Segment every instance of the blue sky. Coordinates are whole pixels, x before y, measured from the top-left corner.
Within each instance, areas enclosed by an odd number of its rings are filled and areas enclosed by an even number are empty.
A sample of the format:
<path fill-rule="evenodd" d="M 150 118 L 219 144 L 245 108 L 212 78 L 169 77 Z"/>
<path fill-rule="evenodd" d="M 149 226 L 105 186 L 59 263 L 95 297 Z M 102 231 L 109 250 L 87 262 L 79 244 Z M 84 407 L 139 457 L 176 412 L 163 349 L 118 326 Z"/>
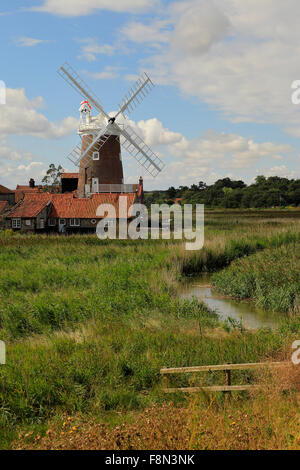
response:
<path fill-rule="evenodd" d="M 0 9 L 1 67 L 0 80 L 5 81 L 7 89 L 6 105 L 0 105 L 0 184 L 10 187 L 26 183 L 32 175 L 38 182 L 50 163 L 59 163 L 67 170 L 76 170 L 66 157 L 79 140 L 76 130 L 78 124 L 80 97 L 57 75 L 56 70 L 67 60 L 97 94 L 105 111 L 114 111 L 136 76 L 146 70 L 157 85 L 149 96 L 131 116 L 131 124 L 142 137 L 167 164 L 166 169 L 154 180 L 124 153 L 123 157 L 126 181 L 135 182 L 141 174 L 145 179 L 146 189 L 161 188 L 196 183 L 201 180 L 211 183 L 221 177 L 229 176 L 250 182 L 259 174 L 300 177 L 299 140 L 300 136 L 299 117 L 300 107 L 291 103 L 291 83 L 300 77 L 299 55 L 300 34 L 297 22 L 300 6 L 296 0 L 188 0 L 184 1 L 144 0 L 31 0 L 13 0 Z"/>

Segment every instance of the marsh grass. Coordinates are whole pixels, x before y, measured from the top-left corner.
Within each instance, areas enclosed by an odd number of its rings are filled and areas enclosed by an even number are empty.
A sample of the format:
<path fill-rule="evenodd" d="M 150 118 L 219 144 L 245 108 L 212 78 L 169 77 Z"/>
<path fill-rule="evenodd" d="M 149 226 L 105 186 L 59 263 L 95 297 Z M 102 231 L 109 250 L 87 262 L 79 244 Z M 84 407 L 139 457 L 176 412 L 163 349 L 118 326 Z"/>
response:
<path fill-rule="evenodd" d="M 290 319 L 276 332 L 264 328 L 254 333 L 223 324 L 202 302 L 180 299 L 177 295 L 178 282 L 184 275 L 222 268 L 235 260 L 272 247 L 277 250 L 282 246 L 288 250 L 299 238 L 299 223 L 296 219 L 276 221 L 245 218 L 237 224 L 234 216 L 228 218 L 223 216 L 214 218 L 209 214 L 212 223 L 206 227 L 206 244 L 199 253 L 185 252 L 182 242 L 166 241 L 99 241 L 95 236 L 72 236 L 68 237 L 11 235 L 0 236 L 0 338 L 7 342 L 7 365 L 0 368 L 0 445 L 7 448 L 20 429 L 36 429 L 42 436 L 46 431 L 47 420 L 58 419 L 63 414 L 106 417 L 117 411 L 123 416 L 153 406 L 163 406 L 169 398 L 162 394 L 159 370 L 164 366 L 186 366 L 224 363 L 255 362 L 276 357 L 289 341 L 296 339 L 300 327 L 299 318 Z M 253 377 L 242 372 L 235 379 L 251 381 Z M 206 377 L 207 383 L 219 383 L 222 377 Z M 188 385 L 190 377 L 177 379 L 177 384 Z M 174 397 L 174 402 L 181 406 L 186 398 Z"/>
<path fill-rule="evenodd" d="M 241 260 L 236 260 L 230 267 L 219 273 L 213 275 L 213 282 L 222 293 L 233 296 L 240 299 L 253 299 L 256 305 L 262 308 L 285 313 L 295 314 L 299 313 L 300 305 L 300 243 L 290 243 L 287 245 L 265 250 L 263 253 L 253 255 Z"/>

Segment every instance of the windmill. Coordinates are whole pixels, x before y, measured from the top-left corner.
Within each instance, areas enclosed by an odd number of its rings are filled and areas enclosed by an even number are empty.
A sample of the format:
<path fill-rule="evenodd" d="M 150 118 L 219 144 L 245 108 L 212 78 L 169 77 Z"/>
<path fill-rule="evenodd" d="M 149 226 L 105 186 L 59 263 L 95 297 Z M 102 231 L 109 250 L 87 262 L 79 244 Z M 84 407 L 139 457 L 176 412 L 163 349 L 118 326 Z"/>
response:
<path fill-rule="evenodd" d="M 69 160 L 79 167 L 78 193 L 81 197 L 92 192 L 98 192 L 100 186 L 111 185 L 121 188 L 124 182 L 121 155 L 121 145 L 151 176 L 156 177 L 163 169 L 165 165 L 159 158 L 132 128 L 126 121 L 131 112 L 141 103 L 154 87 L 153 83 L 146 73 L 139 78 L 119 105 L 119 110 L 114 117 L 109 116 L 103 109 L 98 98 L 95 94 L 67 62 L 58 71 L 59 75 L 80 94 L 83 99 L 80 108 L 81 118 L 78 133 L 82 140 L 71 152 L 68 156 Z M 117 118 L 121 115 L 125 118 L 125 124 L 117 124 Z M 98 112 L 96 117 L 91 116 L 92 105 Z"/>

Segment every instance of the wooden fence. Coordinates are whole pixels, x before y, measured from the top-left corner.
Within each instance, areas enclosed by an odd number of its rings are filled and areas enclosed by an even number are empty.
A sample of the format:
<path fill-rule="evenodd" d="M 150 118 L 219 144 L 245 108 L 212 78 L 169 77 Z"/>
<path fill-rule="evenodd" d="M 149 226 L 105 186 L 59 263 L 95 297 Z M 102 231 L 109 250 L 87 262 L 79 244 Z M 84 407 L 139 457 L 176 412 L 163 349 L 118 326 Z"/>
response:
<path fill-rule="evenodd" d="M 267 362 L 265 363 L 257 363 L 235 364 L 229 364 L 206 366 L 187 367 L 179 368 L 164 368 L 160 370 L 161 375 L 163 375 L 164 389 L 163 389 L 165 393 L 174 393 L 178 392 L 193 393 L 202 391 L 219 392 L 229 393 L 233 391 L 239 391 L 252 390 L 261 387 L 261 385 L 231 385 L 232 371 L 237 370 L 245 370 L 280 367 L 286 366 L 290 363 L 284 362 Z M 226 384 L 224 385 L 196 387 L 172 388 L 168 388 L 168 375 L 173 374 L 192 373 L 209 372 L 213 372 L 216 371 L 224 371 L 225 374 Z"/>

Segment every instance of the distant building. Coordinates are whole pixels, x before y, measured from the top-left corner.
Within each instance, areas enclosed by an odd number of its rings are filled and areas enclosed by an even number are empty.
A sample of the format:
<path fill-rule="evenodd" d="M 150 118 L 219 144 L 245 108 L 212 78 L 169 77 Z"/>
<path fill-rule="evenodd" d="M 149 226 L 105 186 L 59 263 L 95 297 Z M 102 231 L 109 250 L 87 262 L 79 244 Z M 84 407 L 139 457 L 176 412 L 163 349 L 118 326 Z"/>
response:
<path fill-rule="evenodd" d="M 42 193 L 43 191 L 43 186 L 40 185 L 36 187 L 34 179 L 30 178 L 29 185 L 18 185 L 16 186 L 15 195 L 15 202 L 17 203 L 21 200 L 23 199 L 25 194 L 31 194 Z"/>
<path fill-rule="evenodd" d="M 15 192 L 1 185 L 0 186 L 0 201 L 6 201 L 11 205 L 15 203 Z"/>
<path fill-rule="evenodd" d="M 121 187 L 114 193 L 112 185 L 105 185 L 112 188 L 104 188 L 107 192 L 95 193 L 91 193 L 89 197 L 79 198 L 76 192 L 69 192 L 57 194 L 53 194 L 48 192 L 27 190 L 22 187 L 24 192 L 23 197 L 6 215 L 6 228 L 11 228 L 16 231 L 18 230 L 30 232 L 57 232 L 61 233 L 68 232 L 91 232 L 96 230 L 96 225 L 101 218 L 96 215 L 98 207 L 102 204 L 110 204 L 115 207 L 116 215 L 116 219 L 131 219 L 130 208 L 134 203 L 143 202 L 143 181 L 141 178 L 138 185 L 124 185 L 123 192 Z M 124 195 L 127 199 L 127 213 L 119 213 L 119 198 Z M 131 192 L 125 192 L 124 189 L 131 189 Z"/>

